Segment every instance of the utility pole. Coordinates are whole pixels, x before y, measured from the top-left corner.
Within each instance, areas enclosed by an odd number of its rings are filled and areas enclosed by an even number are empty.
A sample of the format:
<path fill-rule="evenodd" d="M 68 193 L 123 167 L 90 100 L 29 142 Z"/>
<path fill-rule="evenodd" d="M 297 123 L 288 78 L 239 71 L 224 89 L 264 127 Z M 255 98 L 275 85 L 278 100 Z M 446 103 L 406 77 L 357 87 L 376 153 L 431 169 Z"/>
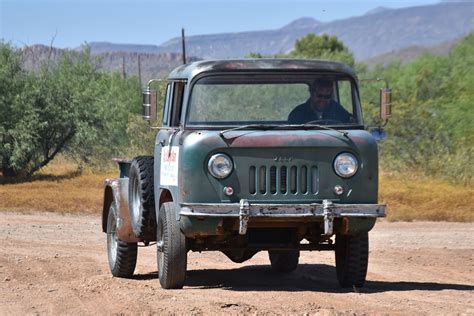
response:
<path fill-rule="evenodd" d="M 182 29 L 182 52 L 183 64 L 186 64 L 186 58 L 185 41 L 185 31 L 183 27 Z"/>
<path fill-rule="evenodd" d="M 142 55 L 138 54 L 138 71 L 139 83 L 140 89 L 142 89 L 142 85 L 141 68 L 141 56 Z"/>
<path fill-rule="evenodd" d="M 125 56 L 122 56 L 122 77 L 125 81 L 126 78 L 125 65 Z"/>

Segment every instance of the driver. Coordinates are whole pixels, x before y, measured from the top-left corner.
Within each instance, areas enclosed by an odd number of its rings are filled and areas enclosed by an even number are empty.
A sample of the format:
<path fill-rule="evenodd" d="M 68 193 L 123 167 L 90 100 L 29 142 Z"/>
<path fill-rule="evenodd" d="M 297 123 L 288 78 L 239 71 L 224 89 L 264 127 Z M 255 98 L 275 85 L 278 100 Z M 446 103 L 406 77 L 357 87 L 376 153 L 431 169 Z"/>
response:
<path fill-rule="evenodd" d="M 337 102 L 333 98 L 333 81 L 326 79 L 316 79 L 310 87 L 309 86 L 310 97 L 306 102 L 295 107 L 289 115 L 288 120 L 288 124 L 302 124 L 310 122 L 325 121 L 325 120 L 336 121 L 333 123 L 348 123 L 351 119 L 351 115 Z"/>

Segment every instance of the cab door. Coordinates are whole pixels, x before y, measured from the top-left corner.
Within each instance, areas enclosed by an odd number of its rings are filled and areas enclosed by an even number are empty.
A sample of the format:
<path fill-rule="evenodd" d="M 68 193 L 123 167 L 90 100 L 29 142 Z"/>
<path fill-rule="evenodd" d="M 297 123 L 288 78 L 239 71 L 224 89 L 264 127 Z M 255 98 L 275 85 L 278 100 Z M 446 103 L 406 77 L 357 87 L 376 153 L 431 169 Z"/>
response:
<path fill-rule="evenodd" d="M 167 86 L 165 96 L 165 100 L 163 110 L 163 117 L 162 126 L 157 135 L 155 145 L 154 175 L 155 179 L 155 200 L 159 202 L 162 190 L 169 190 L 173 197 L 178 193 L 179 140 L 179 135 L 182 131 L 182 125 L 180 121 L 185 85 L 185 81 L 170 81 Z M 156 203 L 157 210 L 159 207 L 159 203 Z"/>

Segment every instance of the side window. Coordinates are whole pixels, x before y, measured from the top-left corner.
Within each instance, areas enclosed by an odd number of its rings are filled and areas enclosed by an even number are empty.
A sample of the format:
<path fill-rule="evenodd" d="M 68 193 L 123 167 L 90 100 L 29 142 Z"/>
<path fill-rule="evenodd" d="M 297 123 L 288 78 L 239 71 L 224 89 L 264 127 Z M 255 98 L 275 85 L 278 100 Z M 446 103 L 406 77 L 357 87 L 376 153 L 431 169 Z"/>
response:
<path fill-rule="evenodd" d="M 353 113 L 352 104 L 353 104 L 352 100 L 352 95 L 351 82 L 348 80 L 341 80 L 337 82 L 338 86 L 337 85 L 338 95 L 338 101 L 349 113 Z"/>
<path fill-rule="evenodd" d="M 169 119 L 171 100 L 171 95 L 172 87 L 171 83 L 168 83 L 167 86 L 165 94 L 165 96 L 163 108 L 163 117 L 162 126 L 169 126 Z"/>
<path fill-rule="evenodd" d="M 171 85 L 173 85 L 172 94 L 172 107 L 170 126 L 176 127 L 179 126 L 182 108 L 182 105 L 185 87 L 185 83 L 183 82 L 175 82 Z"/>

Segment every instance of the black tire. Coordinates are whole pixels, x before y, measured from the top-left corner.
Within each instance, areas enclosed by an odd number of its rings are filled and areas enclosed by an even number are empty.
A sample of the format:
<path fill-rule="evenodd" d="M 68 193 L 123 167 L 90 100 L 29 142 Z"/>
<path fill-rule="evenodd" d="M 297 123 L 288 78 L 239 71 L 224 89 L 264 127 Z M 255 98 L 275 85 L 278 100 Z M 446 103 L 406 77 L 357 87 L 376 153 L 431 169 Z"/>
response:
<path fill-rule="evenodd" d="M 153 171 L 154 158 L 147 156 L 140 156 L 133 159 L 130 167 L 129 178 L 129 210 L 132 228 L 135 236 L 142 240 L 153 240 L 156 235 L 156 219 L 155 210 L 154 187 L 154 176 Z"/>
<path fill-rule="evenodd" d="M 115 203 L 112 203 L 108 213 L 107 224 L 107 250 L 109 266 L 111 272 L 113 276 L 118 277 L 128 278 L 132 277 L 136 266 L 137 256 L 137 243 L 129 243 L 119 240 L 116 233 L 117 221 L 117 213 Z"/>
<path fill-rule="evenodd" d="M 362 287 L 365 283 L 368 265 L 369 243 L 368 234 L 367 232 L 352 236 L 348 235 L 336 235 L 336 268 L 338 281 L 341 287 Z"/>
<path fill-rule="evenodd" d="M 285 251 L 269 251 L 269 257 L 271 264 L 272 269 L 277 272 L 282 273 L 288 273 L 293 271 L 297 268 L 299 260 L 300 252 L 299 250 L 287 250 Z"/>
<path fill-rule="evenodd" d="M 161 286 L 165 289 L 179 289 L 183 287 L 186 278 L 187 260 L 186 238 L 182 232 L 176 219 L 176 212 L 173 202 L 166 202 L 161 206 L 158 218 L 157 237 L 157 259 L 158 273 Z"/>

